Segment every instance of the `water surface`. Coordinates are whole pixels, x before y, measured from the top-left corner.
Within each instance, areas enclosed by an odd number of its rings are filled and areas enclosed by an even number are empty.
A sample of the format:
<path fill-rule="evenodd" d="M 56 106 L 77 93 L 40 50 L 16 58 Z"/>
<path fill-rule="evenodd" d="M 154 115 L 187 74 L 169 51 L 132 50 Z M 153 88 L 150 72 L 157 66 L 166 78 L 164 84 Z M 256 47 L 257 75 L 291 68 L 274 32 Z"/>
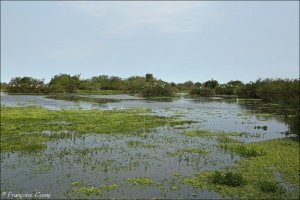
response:
<path fill-rule="evenodd" d="M 182 184 L 183 178 L 205 170 L 219 169 L 225 166 L 237 165 L 235 163 L 240 157 L 220 149 L 216 148 L 217 137 L 191 137 L 180 133 L 189 130 L 203 129 L 213 131 L 240 132 L 247 132 L 246 136 L 236 137 L 245 143 L 284 137 L 283 132 L 287 131 L 287 125 L 278 117 L 266 117 L 255 114 L 255 108 L 236 102 L 230 102 L 219 99 L 208 99 L 204 98 L 194 99 L 185 98 L 183 93 L 177 99 L 171 102 L 165 102 L 151 101 L 127 95 L 90 95 L 91 98 L 104 98 L 119 99 L 119 102 L 110 102 L 102 104 L 81 101 L 75 102 L 71 101 L 50 99 L 39 95 L 9 95 L 1 92 L 1 106 L 40 106 L 50 109 L 126 109 L 134 107 L 142 107 L 151 109 L 157 115 L 172 116 L 195 121 L 191 124 L 171 127 L 167 126 L 157 128 L 140 136 L 128 134 L 102 134 L 90 133 L 82 135 L 70 133 L 68 138 L 47 143 L 47 147 L 44 151 L 32 154 L 19 152 L 13 153 L 1 152 L 1 190 L 17 193 L 31 193 L 38 191 L 45 193 L 50 193 L 52 198 L 58 199 L 71 198 L 144 198 L 164 198 L 171 199 L 175 198 L 200 199 L 223 198 L 217 192 L 198 189 Z M 76 188 L 84 187 L 88 188 L 101 186 L 103 184 L 116 184 L 117 188 L 104 190 L 104 194 L 100 196 L 92 193 L 88 196 L 84 193 L 76 192 Z M 132 185 L 127 178 L 148 176 L 156 183 L 150 186 Z M 191 153 L 187 152 L 177 153 L 183 148 L 199 148 L 209 150 L 208 154 Z M 130 141 L 135 141 L 139 145 L 130 145 Z M 257 129 L 263 126 L 267 129 Z"/>

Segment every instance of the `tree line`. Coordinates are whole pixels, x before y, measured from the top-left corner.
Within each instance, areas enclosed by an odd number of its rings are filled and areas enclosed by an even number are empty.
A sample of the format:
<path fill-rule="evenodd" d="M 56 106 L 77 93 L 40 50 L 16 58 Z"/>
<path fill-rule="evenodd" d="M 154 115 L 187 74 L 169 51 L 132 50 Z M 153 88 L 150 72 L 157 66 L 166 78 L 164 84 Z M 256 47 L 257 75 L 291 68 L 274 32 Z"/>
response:
<path fill-rule="evenodd" d="M 114 76 L 101 75 L 86 79 L 81 79 L 79 75 L 59 74 L 52 77 L 49 83 L 45 83 L 43 79 L 37 79 L 30 77 L 16 77 L 11 79 L 9 83 L 1 83 L 1 89 L 10 93 L 73 93 L 79 90 L 91 91 L 108 90 L 119 90 L 125 93 L 139 93 L 143 96 L 172 96 L 177 92 L 185 91 L 191 95 L 204 97 L 220 95 L 229 96 L 235 96 L 247 98 L 259 98 L 269 102 L 284 104 L 295 104 L 295 99 L 299 99 L 299 79 L 268 79 L 258 79 L 254 82 L 244 83 L 238 80 L 232 80 L 224 84 L 220 84 L 217 80 L 212 79 L 202 83 L 201 82 L 185 81 L 187 82 L 177 84 L 173 82 L 169 83 L 156 78 L 151 74 L 147 74 L 144 76 L 134 76 L 124 79 Z"/>
<path fill-rule="evenodd" d="M 2 90 L 12 94 L 23 93 L 35 93 L 39 94 L 56 93 L 73 93 L 79 90 L 90 92 L 102 90 L 119 90 L 125 93 L 139 93 L 143 96 L 147 97 L 156 96 L 165 96 L 169 97 L 173 96 L 175 91 L 170 84 L 160 79 L 154 78 L 152 74 L 147 74 L 143 77 L 144 76 L 132 76 L 126 79 L 115 76 L 100 75 L 87 79 L 81 79 L 79 75 L 59 74 L 52 77 L 49 83 L 45 83 L 43 79 L 37 79 L 30 77 L 17 77 L 13 78 L 7 83 L 1 83 L 1 88 Z"/>

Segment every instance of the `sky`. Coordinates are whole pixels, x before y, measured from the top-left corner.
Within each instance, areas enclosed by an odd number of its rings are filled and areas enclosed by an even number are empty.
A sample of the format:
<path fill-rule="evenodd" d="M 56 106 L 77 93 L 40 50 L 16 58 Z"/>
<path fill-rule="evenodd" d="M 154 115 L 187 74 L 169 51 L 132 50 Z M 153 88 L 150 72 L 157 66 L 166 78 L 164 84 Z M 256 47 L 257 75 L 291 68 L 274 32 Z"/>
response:
<path fill-rule="evenodd" d="M 117 1 L 111 2 L 99 1 L 1 1 L 1 82 L 9 82 L 11 78 L 27 76 L 40 79 L 44 78 L 47 83 L 55 74 L 66 73 L 71 75 L 80 74 L 83 79 L 101 75 L 118 76 L 122 78 L 127 78 L 131 76 L 143 76 L 147 73 L 153 74 L 156 78 L 171 82 L 180 83 L 190 80 L 194 82 L 204 82 L 211 79 L 217 80 L 221 83 L 225 83 L 231 80 L 240 80 L 246 83 L 261 78 L 299 78 L 299 1 L 166 1 Z"/>

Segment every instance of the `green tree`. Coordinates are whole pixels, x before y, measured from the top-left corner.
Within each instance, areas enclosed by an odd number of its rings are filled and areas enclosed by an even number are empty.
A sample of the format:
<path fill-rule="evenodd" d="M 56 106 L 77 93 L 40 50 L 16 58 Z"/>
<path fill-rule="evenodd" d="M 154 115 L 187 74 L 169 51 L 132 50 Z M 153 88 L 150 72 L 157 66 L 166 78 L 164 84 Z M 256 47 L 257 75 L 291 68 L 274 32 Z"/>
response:
<path fill-rule="evenodd" d="M 48 92 L 46 89 L 47 86 L 44 84 L 44 80 L 42 79 L 37 79 L 30 77 L 26 77 L 26 76 L 24 77 L 16 77 L 11 79 L 9 83 L 7 88 L 6 88 L 9 93 L 33 93 Z"/>
<path fill-rule="evenodd" d="M 165 82 L 161 81 L 155 81 L 151 82 L 147 82 L 144 86 L 141 91 L 142 96 L 147 97 L 168 97 L 173 96 L 173 91 L 171 85 Z"/>
<path fill-rule="evenodd" d="M 228 83 L 219 85 L 217 88 L 215 88 L 217 94 L 226 95 L 241 95 L 244 88 L 244 84 L 241 81 L 237 80 L 235 81 L 229 81 Z"/>
<path fill-rule="evenodd" d="M 68 74 L 60 74 L 58 75 L 54 75 L 56 76 L 52 77 L 49 83 L 49 86 L 52 88 L 53 92 L 64 92 L 71 93 L 78 89 L 80 84 L 80 75 L 71 76 Z"/>
<path fill-rule="evenodd" d="M 108 76 L 104 75 L 99 75 L 101 76 L 93 76 L 92 78 L 92 82 L 94 86 L 97 90 L 103 90 L 107 89 L 109 84 L 109 80 Z"/>
<path fill-rule="evenodd" d="M 216 89 L 214 88 L 218 87 L 219 84 L 218 81 L 212 79 L 208 81 L 207 80 L 204 84 L 204 87 L 211 88 L 212 89 Z"/>
<path fill-rule="evenodd" d="M 154 80 L 153 75 L 154 74 L 151 74 L 147 73 L 146 76 L 146 82 L 150 82 Z"/>
<path fill-rule="evenodd" d="M 109 79 L 109 84 L 108 89 L 115 90 L 119 90 L 124 89 L 124 81 L 119 77 L 115 76 L 111 76 Z"/>
<path fill-rule="evenodd" d="M 193 85 L 196 87 L 201 87 L 202 85 L 202 83 L 198 82 L 197 82 Z"/>
<path fill-rule="evenodd" d="M 91 79 L 87 79 L 83 80 L 80 80 L 78 88 L 81 90 L 94 90 L 96 89 L 93 84 Z"/>
<path fill-rule="evenodd" d="M 127 84 L 126 89 L 131 92 L 137 92 L 139 93 L 142 89 L 144 86 L 146 82 L 146 78 L 144 77 L 136 76 L 132 76 L 127 79 Z"/>
<path fill-rule="evenodd" d="M 214 96 L 215 94 L 215 90 L 207 87 L 200 88 L 196 87 L 194 87 L 190 92 L 190 94 L 195 95 L 201 96 L 203 97 Z"/>

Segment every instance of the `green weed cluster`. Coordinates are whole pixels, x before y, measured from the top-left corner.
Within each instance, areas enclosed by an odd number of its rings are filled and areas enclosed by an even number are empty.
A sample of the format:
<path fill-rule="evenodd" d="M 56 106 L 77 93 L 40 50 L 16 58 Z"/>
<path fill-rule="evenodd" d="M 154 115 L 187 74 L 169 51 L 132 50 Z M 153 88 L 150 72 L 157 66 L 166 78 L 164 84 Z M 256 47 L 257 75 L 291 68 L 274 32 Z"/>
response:
<path fill-rule="evenodd" d="M 154 182 L 151 178 L 144 176 L 144 177 L 128 178 L 127 180 L 134 185 L 135 185 L 139 184 L 143 186 L 143 187 L 147 185 L 151 185 L 155 183 Z"/>
<path fill-rule="evenodd" d="M 217 184 L 226 185 L 234 187 L 240 186 L 244 184 L 245 184 L 245 180 L 241 174 L 240 173 L 236 173 L 232 172 L 222 173 L 218 171 L 215 171 L 213 175 L 210 177 L 210 181 L 211 179 L 212 183 Z"/>
<path fill-rule="evenodd" d="M 277 182 L 271 181 L 270 181 L 263 180 L 259 182 L 258 185 L 261 191 L 266 193 L 270 193 L 283 192 L 283 189 L 279 186 Z"/>
<path fill-rule="evenodd" d="M 246 146 L 247 145 L 242 144 L 224 143 L 226 144 L 221 144 L 217 146 L 226 150 L 228 150 L 237 154 L 243 157 L 248 158 L 252 157 L 261 156 L 265 155 L 266 153 L 263 149 L 259 149 L 259 150 L 255 148 Z"/>

